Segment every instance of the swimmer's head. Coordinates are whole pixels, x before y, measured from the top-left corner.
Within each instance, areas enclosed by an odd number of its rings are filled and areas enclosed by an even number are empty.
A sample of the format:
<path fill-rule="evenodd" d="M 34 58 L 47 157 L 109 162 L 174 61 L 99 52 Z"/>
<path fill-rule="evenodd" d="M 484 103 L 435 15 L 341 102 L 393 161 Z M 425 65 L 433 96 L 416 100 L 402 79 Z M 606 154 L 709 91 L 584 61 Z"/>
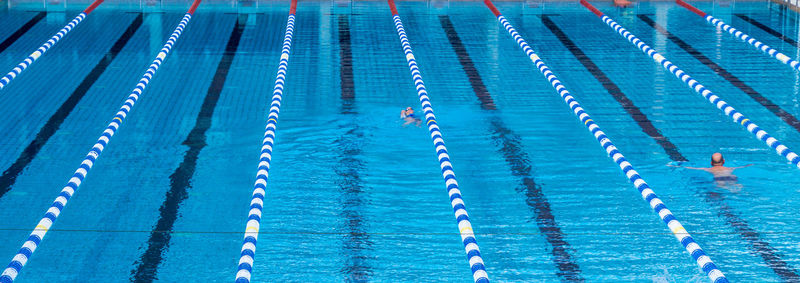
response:
<path fill-rule="evenodd" d="M 408 107 L 404 110 L 409 111 L 413 111 L 413 108 L 412 107 Z"/>
<path fill-rule="evenodd" d="M 720 153 L 713 153 L 711 159 L 711 165 L 714 166 L 720 166 L 724 165 L 725 161 L 722 154 Z"/>

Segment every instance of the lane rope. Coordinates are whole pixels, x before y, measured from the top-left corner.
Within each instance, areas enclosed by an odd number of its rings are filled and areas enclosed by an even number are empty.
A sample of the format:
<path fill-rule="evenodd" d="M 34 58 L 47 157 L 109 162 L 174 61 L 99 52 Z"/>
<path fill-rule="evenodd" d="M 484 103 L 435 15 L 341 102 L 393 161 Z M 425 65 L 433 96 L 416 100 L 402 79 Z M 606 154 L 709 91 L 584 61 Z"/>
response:
<path fill-rule="evenodd" d="M 702 11 L 682 0 L 676 0 L 676 3 L 680 6 L 685 8 L 705 19 L 708 23 L 729 33 L 735 37 L 747 43 L 751 46 L 776 59 L 784 64 L 791 66 L 795 70 L 800 71 L 800 62 L 797 61 L 756 39 L 738 30 L 718 19 Z"/>
<path fill-rule="evenodd" d="M 425 118 L 438 158 L 443 176 L 462 240 L 472 273 L 475 282 L 488 283 L 489 279 L 474 233 L 455 175 L 443 137 L 435 118 L 433 109 L 408 39 L 402 23 L 393 0 L 388 0 L 397 32 L 413 79 Z"/>
<path fill-rule="evenodd" d="M 572 95 L 538 55 L 533 50 L 523 38 L 497 9 L 490 0 L 483 1 L 495 15 L 501 24 L 522 49 L 543 75 L 585 126 L 594 135 L 596 139 L 640 193 L 643 198 L 659 216 L 677 239 L 689 253 L 701 268 L 716 283 L 728 282 L 724 275 L 706 254 L 677 219 L 622 154 Z"/>
<path fill-rule="evenodd" d="M 105 1 L 103 0 L 95 0 L 93 3 L 71 21 L 58 32 L 21 62 L 8 73 L 4 77 L 0 78 L 0 90 L 2 89 L 34 62 L 38 59 L 72 30 L 89 14 L 99 5 Z"/>
<path fill-rule="evenodd" d="M 261 217 L 268 179 L 277 124 L 282 98 L 292 43 L 292 38 L 294 29 L 297 0 L 292 0 L 288 17 L 274 89 L 263 140 L 257 174 L 245 231 L 235 282 L 240 283 L 249 283 L 251 279 L 258 235 L 259 233 Z"/>
<path fill-rule="evenodd" d="M 42 218 L 7 267 L 0 276 L 0 283 L 12 283 L 38 246 L 69 200 L 78 188 L 117 130 L 125 119 L 127 115 L 141 95 L 172 48 L 191 18 L 194 11 L 201 0 L 195 0 L 192 6 L 182 19 L 177 27 L 167 41 L 136 86 L 130 94 L 85 158 L 79 167 Z"/>
<path fill-rule="evenodd" d="M 757 138 L 765 143 L 776 151 L 780 155 L 784 157 L 791 163 L 800 169 L 800 156 L 776 139 L 763 130 L 743 114 L 739 112 L 708 89 L 664 57 L 617 23 L 612 19 L 601 12 L 584 0 L 580 0 L 581 3 L 602 19 L 602 21 L 646 54 L 663 67 L 674 75 L 697 93 L 701 95 L 732 119 L 736 123 L 744 127 Z"/>

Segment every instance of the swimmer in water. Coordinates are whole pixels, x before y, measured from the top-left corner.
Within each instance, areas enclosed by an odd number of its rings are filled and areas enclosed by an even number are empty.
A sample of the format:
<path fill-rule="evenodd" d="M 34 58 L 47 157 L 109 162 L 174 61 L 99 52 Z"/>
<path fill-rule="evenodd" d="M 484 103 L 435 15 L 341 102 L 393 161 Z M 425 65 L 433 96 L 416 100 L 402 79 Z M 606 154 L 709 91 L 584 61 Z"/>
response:
<path fill-rule="evenodd" d="M 683 167 L 688 169 L 704 171 L 710 173 L 714 176 L 714 180 L 718 187 L 734 187 L 738 188 L 742 186 L 737 183 L 738 177 L 733 174 L 733 170 L 748 167 L 754 165 L 752 164 L 736 167 L 725 167 L 724 165 L 725 161 L 723 155 L 720 153 L 714 153 L 711 158 L 711 167 Z M 667 165 L 673 167 L 679 167 L 681 166 Z"/>
<path fill-rule="evenodd" d="M 414 111 L 411 107 L 407 107 L 405 110 L 401 110 L 400 117 L 400 118 L 404 120 L 405 122 L 403 125 L 404 127 L 412 123 L 416 122 L 416 126 L 420 128 L 421 120 L 421 119 L 415 117 Z"/>
<path fill-rule="evenodd" d="M 633 4 L 633 3 L 627 0 L 613 0 L 613 2 L 614 6 L 618 7 L 627 8 L 628 6 Z"/>

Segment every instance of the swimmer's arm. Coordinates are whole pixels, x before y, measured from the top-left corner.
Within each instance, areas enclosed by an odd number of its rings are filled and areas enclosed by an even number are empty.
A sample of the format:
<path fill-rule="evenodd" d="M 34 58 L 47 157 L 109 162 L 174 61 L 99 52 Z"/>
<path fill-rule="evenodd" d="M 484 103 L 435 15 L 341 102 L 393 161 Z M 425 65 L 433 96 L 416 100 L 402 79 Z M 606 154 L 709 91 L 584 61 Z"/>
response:
<path fill-rule="evenodd" d="M 737 169 L 749 167 L 755 165 L 753 164 L 748 164 L 746 165 L 737 167 L 733 167 L 733 169 Z"/>
<path fill-rule="evenodd" d="M 708 168 L 702 168 L 694 167 L 682 166 L 667 164 L 667 166 L 672 167 L 676 167 L 689 169 L 696 170 L 707 171 L 708 173 Z"/>
<path fill-rule="evenodd" d="M 687 169 L 697 170 L 708 171 L 709 168 L 705 168 L 693 167 L 683 167 Z"/>

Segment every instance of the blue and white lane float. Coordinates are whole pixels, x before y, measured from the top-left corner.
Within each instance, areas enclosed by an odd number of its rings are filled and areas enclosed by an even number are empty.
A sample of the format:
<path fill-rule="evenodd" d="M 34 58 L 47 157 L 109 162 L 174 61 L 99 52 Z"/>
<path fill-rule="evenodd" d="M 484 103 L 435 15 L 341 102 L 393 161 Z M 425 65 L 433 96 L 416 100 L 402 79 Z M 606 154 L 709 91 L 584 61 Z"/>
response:
<path fill-rule="evenodd" d="M 9 72 L 4 77 L 0 78 L 0 89 L 2 89 L 12 81 L 16 77 L 32 64 L 65 36 L 81 22 L 81 21 L 105 0 L 95 0 L 93 3 L 77 16 L 58 32 Z"/>
<path fill-rule="evenodd" d="M 0 276 L 0 283 L 10 283 L 14 281 L 23 267 L 27 262 L 70 199 L 76 191 L 117 130 L 121 125 L 153 77 L 160 66 L 166 58 L 175 43 L 190 20 L 201 0 L 195 0 L 193 4 L 167 41 L 136 86 L 130 94 L 85 158 L 79 167 L 34 229 L 7 267 Z"/>
<path fill-rule="evenodd" d="M 435 118 L 432 106 L 430 101 L 410 44 L 393 0 L 388 0 L 397 32 L 413 79 L 425 118 L 438 158 L 445 183 L 465 250 L 472 273 L 475 282 L 488 283 L 489 279 L 474 233 L 455 175 L 442 135 Z"/>
<path fill-rule="evenodd" d="M 732 119 L 736 123 L 741 125 L 758 139 L 764 142 L 796 167 L 800 168 L 800 156 L 776 139 L 763 130 L 743 114 L 739 112 L 708 89 L 664 57 L 617 23 L 612 19 L 601 12 L 584 0 L 580 0 L 580 3 L 589 9 L 605 23 L 655 61 L 682 81 L 697 93 L 701 95 Z"/>
<path fill-rule="evenodd" d="M 485 5 L 495 14 L 501 25 L 505 28 L 543 75 L 547 79 L 578 118 L 592 133 L 605 150 L 640 193 L 643 198 L 659 216 L 700 267 L 712 281 L 717 283 L 728 282 L 725 276 L 717 267 L 676 218 L 667 208 L 645 181 L 599 127 L 543 61 L 530 47 L 522 37 L 497 9 L 490 0 L 484 0 Z"/>
<path fill-rule="evenodd" d="M 703 18 L 709 23 L 716 27 L 721 29 L 729 33 L 735 37 L 747 43 L 751 46 L 761 51 L 783 63 L 790 66 L 794 69 L 800 72 L 800 62 L 792 59 L 788 56 L 776 50 L 756 39 L 738 30 L 718 19 L 702 11 L 682 0 L 676 0 L 677 4 L 689 10 Z"/>
<path fill-rule="evenodd" d="M 297 0 L 292 0 L 285 33 L 274 89 L 263 140 L 257 174 L 251 201 L 238 267 L 235 279 L 235 283 L 249 283 L 251 278 L 263 206 L 271 161 L 277 123 L 280 109 L 292 43 L 292 38 L 294 29 Z"/>

